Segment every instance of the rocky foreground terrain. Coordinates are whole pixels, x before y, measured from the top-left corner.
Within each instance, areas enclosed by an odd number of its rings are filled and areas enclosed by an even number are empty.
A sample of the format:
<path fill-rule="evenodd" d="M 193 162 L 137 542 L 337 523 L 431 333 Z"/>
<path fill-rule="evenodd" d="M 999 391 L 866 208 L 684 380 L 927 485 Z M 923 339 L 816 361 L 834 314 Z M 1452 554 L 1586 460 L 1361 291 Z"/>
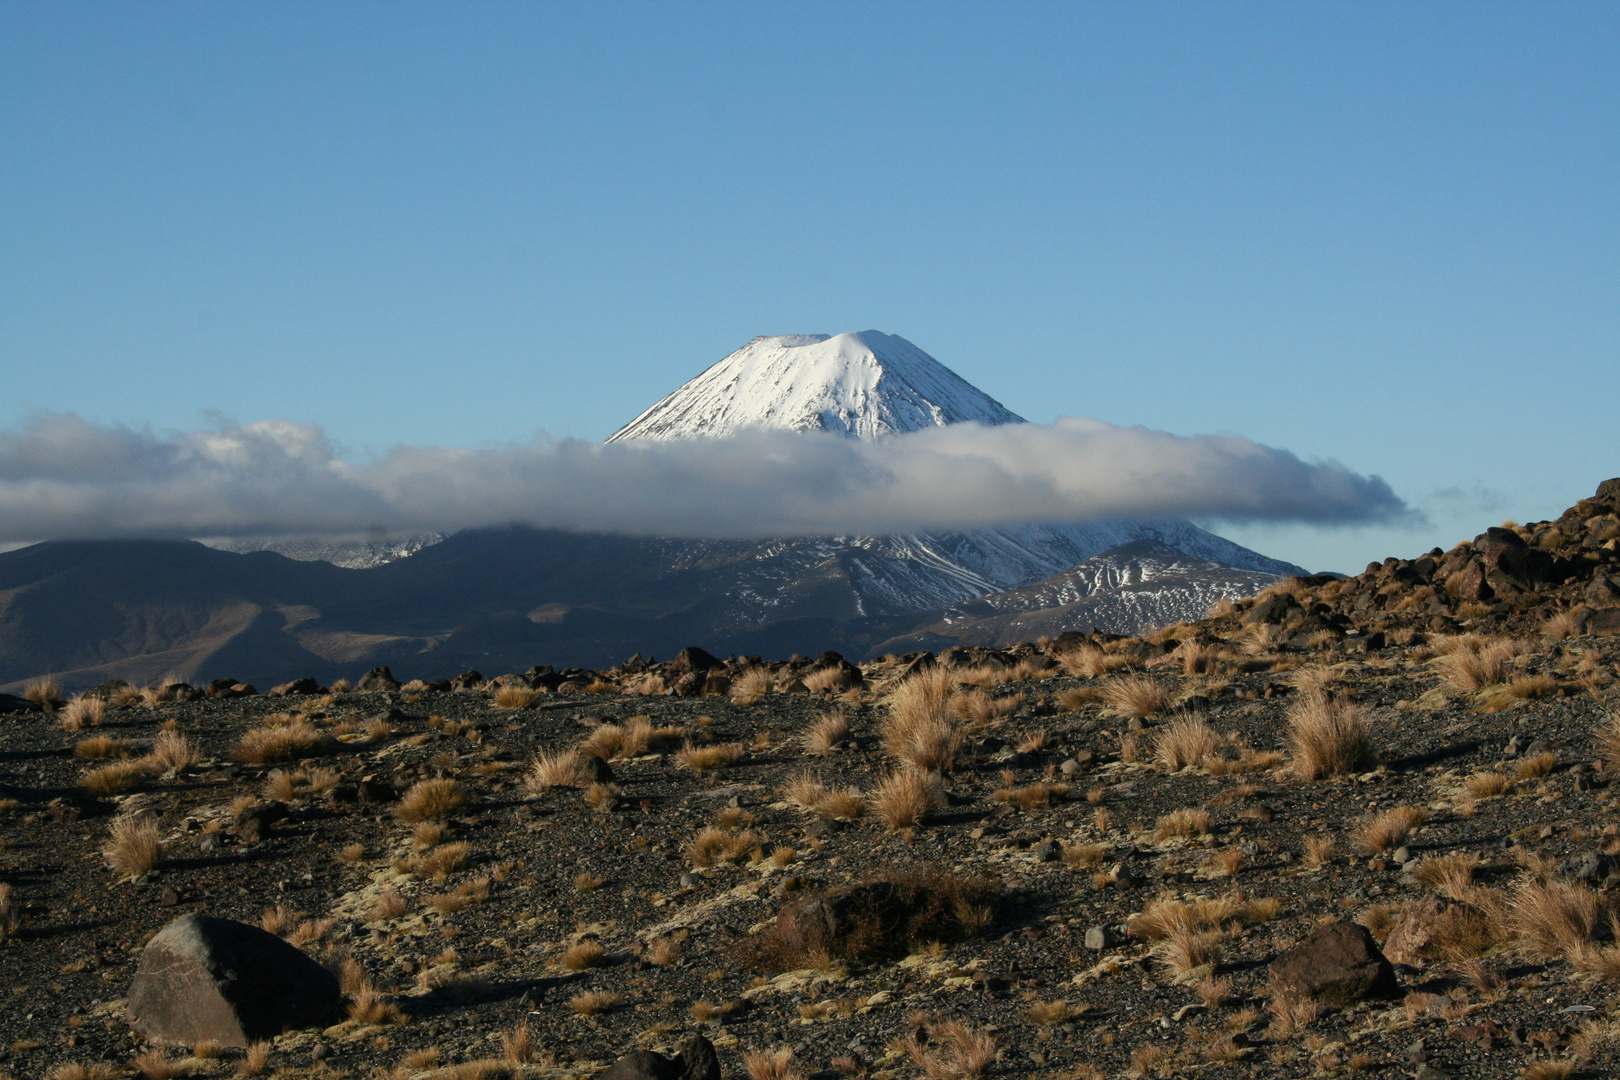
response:
<path fill-rule="evenodd" d="M 1069 633 L 1033 645 L 894 656 L 858 667 L 831 655 L 775 663 L 687 651 L 671 663 L 403 683 L 375 670 L 356 685 L 102 687 L 64 703 L 43 680 L 0 719 L 0 1077 L 537 1077 L 592 1076 L 635 1049 L 671 1055 L 695 1032 L 713 1042 L 726 1078 L 1243 1076 L 1598 1077 L 1620 1069 L 1620 825 L 1613 795 L 1620 750 L 1620 480 L 1555 522 L 1498 528 L 1452 550 L 1373 566 L 1353 579 L 1290 579 L 1258 597 L 1140 639 Z M 332 1016 L 251 1046 L 151 1045 L 131 1028 L 128 997 L 145 945 L 165 924 L 194 912 L 259 925 L 330 968 L 344 993 Z"/>

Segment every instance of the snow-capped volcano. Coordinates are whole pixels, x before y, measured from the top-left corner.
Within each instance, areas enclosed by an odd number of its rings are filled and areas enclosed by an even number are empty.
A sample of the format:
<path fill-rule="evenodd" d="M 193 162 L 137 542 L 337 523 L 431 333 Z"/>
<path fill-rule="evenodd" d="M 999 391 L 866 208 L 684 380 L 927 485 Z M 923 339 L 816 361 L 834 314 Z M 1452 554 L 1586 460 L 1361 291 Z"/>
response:
<path fill-rule="evenodd" d="M 757 337 L 667 396 L 610 437 L 609 442 L 630 439 L 664 440 L 689 437 L 721 437 L 754 427 L 800 431 L 827 431 L 863 439 L 969 421 L 990 425 L 1023 422 L 1021 418 L 902 337 L 871 330 L 853 333 Z"/>

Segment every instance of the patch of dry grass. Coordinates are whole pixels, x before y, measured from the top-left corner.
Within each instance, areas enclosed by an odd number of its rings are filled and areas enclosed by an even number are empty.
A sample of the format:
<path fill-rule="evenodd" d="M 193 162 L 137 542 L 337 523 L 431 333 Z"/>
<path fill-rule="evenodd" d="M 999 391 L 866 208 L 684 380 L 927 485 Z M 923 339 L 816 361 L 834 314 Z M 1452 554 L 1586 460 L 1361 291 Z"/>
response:
<path fill-rule="evenodd" d="M 1095 644 L 1086 643 L 1063 651 L 1054 656 L 1063 669 L 1072 675 L 1083 678 L 1094 678 L 1113 672 L 1129 665 L 1129 657 L 1107 652 Z"/>
<path fill-rule="evenodd" d="M 603 946 L 594 941 L 581 941 L 569 947 L 562 955 L 558 963 L 565 969 L 571 971 L 579 971 L 588 970 L 599 966 L 605 961 L 606 951 Z"/>
<path fill-rule="evenodd" d="M 745 748 L 741 742 L 698 746 L 688 743 L 674 755 L 677 763 L 682 767 L 698 772 L 712 771 L 734 764 L 744 756 Z"/>
<path fill-rule="evenodd" d="M 743 1066 L 750 1080 L 807 1080 L 806 1074 L 795 1065 L 793 1049 L 787 1047 L 780 1047 L 771 1051 L 750 1050 L 743 1053 Z"/>
<path fill-rule="evenodd" d="M 1357 849 L 1368 855 L 1379 854 L 1400 846 L 1411 832 L 1427 820 L 1427 810 L 1418 806 L 1399 806 L 1380 812 L 1364 820 L 1353 830 L 1351 838 Z"/>
<path fill-rule="evenodd" d="M 544 695 L 541 691 L 525 686 L 502 686 L 492 694 L 492 704 L 497 708 L 508 710 L 526 710 L 534 708 Z"/>
<path fill-rule="evenodd" d="M 448 778 L 435 778 L 416 782 L 401 798 L 395 810 L 396 819 L 407 823 L 441 821 L 452 816 L 470 805 L 472 792 L 458 781 Z"/>
<path fill-rule="evenodd" d="M 1515 770 L 1522 779 L 1538 779 L 1548 775 L 1557 767 L 1557 756 L 1549 751 L 1523 758 L 1515 764 Z"/>
<path fill-rule="evenodd" d="M 153 778 L 155 771 L 151 764 L 144 760 L 117 762 L 88 771 L 80 777 L 79 786 L 86 794 L 96 797 L 109 797 L 137 790 Z"/>
<path fill-rule="evenodd" d="M 1508 922 L 1522 951 L 1537 959 L 1575 958 L 1588 948 L 1599 923 L 1602 903 L 1596 892 L 1582 885 L 1557 880 L 1545 882 L 1522 881 L 1515 890 L 1507 909 Z"/>
<path fill-rule="evenodd" d="M 1127 718 L 1146 718 L 1162 711 L 1169 706 L 1172 694 L 1166 685 L 1148 676 L 1137 674 L 1115 676 L 1104 682 L 1100 688 L 1101 698 L 1106 707 L 1116 714 Z"/>
<path fill-rule="evenodd" d="M 944 668 L 936 667 L 914 673 L 895 687 L 889 697 L 887 714 L 879 730 L 884 749 L 892 760 L 924 772 L 949 770 L 953 766 L 965 737 L 949 708 L 953 684 L 951 673 Z"/>
<path fill-rule="evenodd" d="M 943 799 L 937 783 L 928 776 L 914 769 L 903 768 L 888 773 L 874 788 L 868 797 L 872 810 L 892 829 L 899 830 L 915 826 L 942 803 Z"/>
<path fill-rule="evenodd" d="M 700 868 L 719 864 L 740 862 L 750 857 L 763 841 L 759 835 L 751 830 L 732 831 L 708 825 L 700 830 L 686 848 L 685 855 L 692 866 Z"/>
<path fill-rule="evenodd" d="M 550 753 L 542 752 L 535 757 L 524 780 L 525 790 L 532 794 L 538 794 L 555 787 L 579 787 L 589 779 L 581 754 L 573 749 Z"/>
<path fill-rule="evenodd" d="M 906 1053 L 929 1080 L 973 1080 L 984 1075 L 995 1062 L 997 1040 L 989 1030 L 974 1026 L 964 1021 L 952 1019 L 928 1025 L 928 1038 L 926 1042 L 914 1031 L 904 1042 Z"/>
<path fill-rule="evenodd" d="M 1207 809 L 1193 807 L 1188 807 L 1175 810 L 1159 817 L 1155 827 L 1155 839 L 1161 841 L 1176 837 L 1194 838 L 1208 835 L 1212 827 L 1212 817 Z"/>
<path fill-rule="evenodd" d="M 110 826 L 108 837 L 101 850 L 107 865 L 123 877 L 131 879 L 140 877 L 158 866 L 163 855 L 158 823 L 150 818 L 125 815 L 114 819 Z"/>
<path fill-rule="evenodd" d="M 252 764 L 260 764 L 313 756 L 329 749 L 331 740 L 306 719 L 299 717 L 284 723 L 272 724 L 273 717 L 267 718 L 266 725 L 250 729 L 238 741 L 233 749 L 233 756 L 239 761 Z"/>
<path fill-rule="evenodd" d="M 848 739 L 850 731 L 849 718 L 843 710 L 839 709 L 823 715 L 810 726 L 803 739 L 803 745 L 806 753 L 821 755 L 829 753 Z"/>
<path fill-rule="evenodd" d="M 1351 772 L 1367 763 L 1372 753 L 1370 726 L 1360 709 L 1353 703 L 1344 699 L 1331 699 L 1321 693 L 1306 693 L 1287 710 L 1285 717 L 1293 771 L 1303 779 L 1312 780 Z"/>
<path fill-rule="evenodd" d="M 1200 715 L 1178 718 L 1164 727 L 1155 738 L 1154 757 L 1157 762 L 1171 772 L 1200 767 L 1214 757 L 1219 746 L 1219 738 Z"/>

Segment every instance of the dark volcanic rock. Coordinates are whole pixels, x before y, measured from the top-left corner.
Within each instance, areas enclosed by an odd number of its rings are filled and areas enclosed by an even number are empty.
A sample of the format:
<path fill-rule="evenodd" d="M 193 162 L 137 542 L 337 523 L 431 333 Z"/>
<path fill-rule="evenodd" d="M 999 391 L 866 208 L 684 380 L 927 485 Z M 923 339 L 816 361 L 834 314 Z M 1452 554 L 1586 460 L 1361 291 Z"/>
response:
<path fill-rule="evenodd" d="M 1271 964 L 1270 973 L 1273 983 L 1283 989 L 1316 999 L 1327 1005 L 1341 1007 L 1368 997 L 1389 997 L 1399 992 L 1392 965 L 1379 950 L 1370 933 L 1361 925 L 1339 920 L 1321 928 Z"/>
<path fill-rule="evenodd" d="M 721 1080 L 721 1073 L 717 1055 L 711 1042 L 699 1033 L 689 1036 L 674 1059 L 669 1059 L 653 1051 L 637 1051 L 622 1057 L 599 1076 L 598 1080 Z"/>
<path fill-rule="evenodd" d="M 244 1047 L 289 1029 L 324 1024 L 341 1011 L 341 992 L 334 976 L 299 950 L 264 930 L 240 922 L 191 914 L 168 924 L 145 947 L 128 997 L 130 1023 L 153 1042 L 188 1045 L 210 1041 L 226 1047 Z"/>
<path fill-rule="evenodd" d="M 355 688 L 360 692 L 394 691 L 399 690 L 401 685 L 392 675 L 390 670 L 386 665 L 368 671 L 360 680 Z"/>

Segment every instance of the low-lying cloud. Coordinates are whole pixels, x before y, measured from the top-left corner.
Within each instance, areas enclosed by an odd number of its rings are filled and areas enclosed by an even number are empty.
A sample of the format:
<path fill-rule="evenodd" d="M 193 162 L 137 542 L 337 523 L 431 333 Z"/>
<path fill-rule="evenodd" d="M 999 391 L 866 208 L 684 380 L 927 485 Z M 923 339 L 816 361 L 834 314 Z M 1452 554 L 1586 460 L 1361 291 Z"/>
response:
<path fill-rule="evenodd" d="M 528 444 L 481 450 L 402 446 L 367 464 L 341 460 L 318 426 L 276 420 L 163 436 L 58 414 L 0 436 L 0 542 L 50 539 L 442 532 L 504 524 L 648 535 L 722 538 L 899 533 L 1023 523 L 1186 516 L 1258 521 L 1358 524 L 1404 518 L 1408 509 L 1381 478 L 1357 474 L 1336 463 L 1307 463 L 1288 452 L 1235 436 L 1185 436 L 1069 418 L 1051 424 L 953 425 L 867 443 L 827 434 L 759 431 L 725 439 L 605 444 L 541 437 Z"/>

